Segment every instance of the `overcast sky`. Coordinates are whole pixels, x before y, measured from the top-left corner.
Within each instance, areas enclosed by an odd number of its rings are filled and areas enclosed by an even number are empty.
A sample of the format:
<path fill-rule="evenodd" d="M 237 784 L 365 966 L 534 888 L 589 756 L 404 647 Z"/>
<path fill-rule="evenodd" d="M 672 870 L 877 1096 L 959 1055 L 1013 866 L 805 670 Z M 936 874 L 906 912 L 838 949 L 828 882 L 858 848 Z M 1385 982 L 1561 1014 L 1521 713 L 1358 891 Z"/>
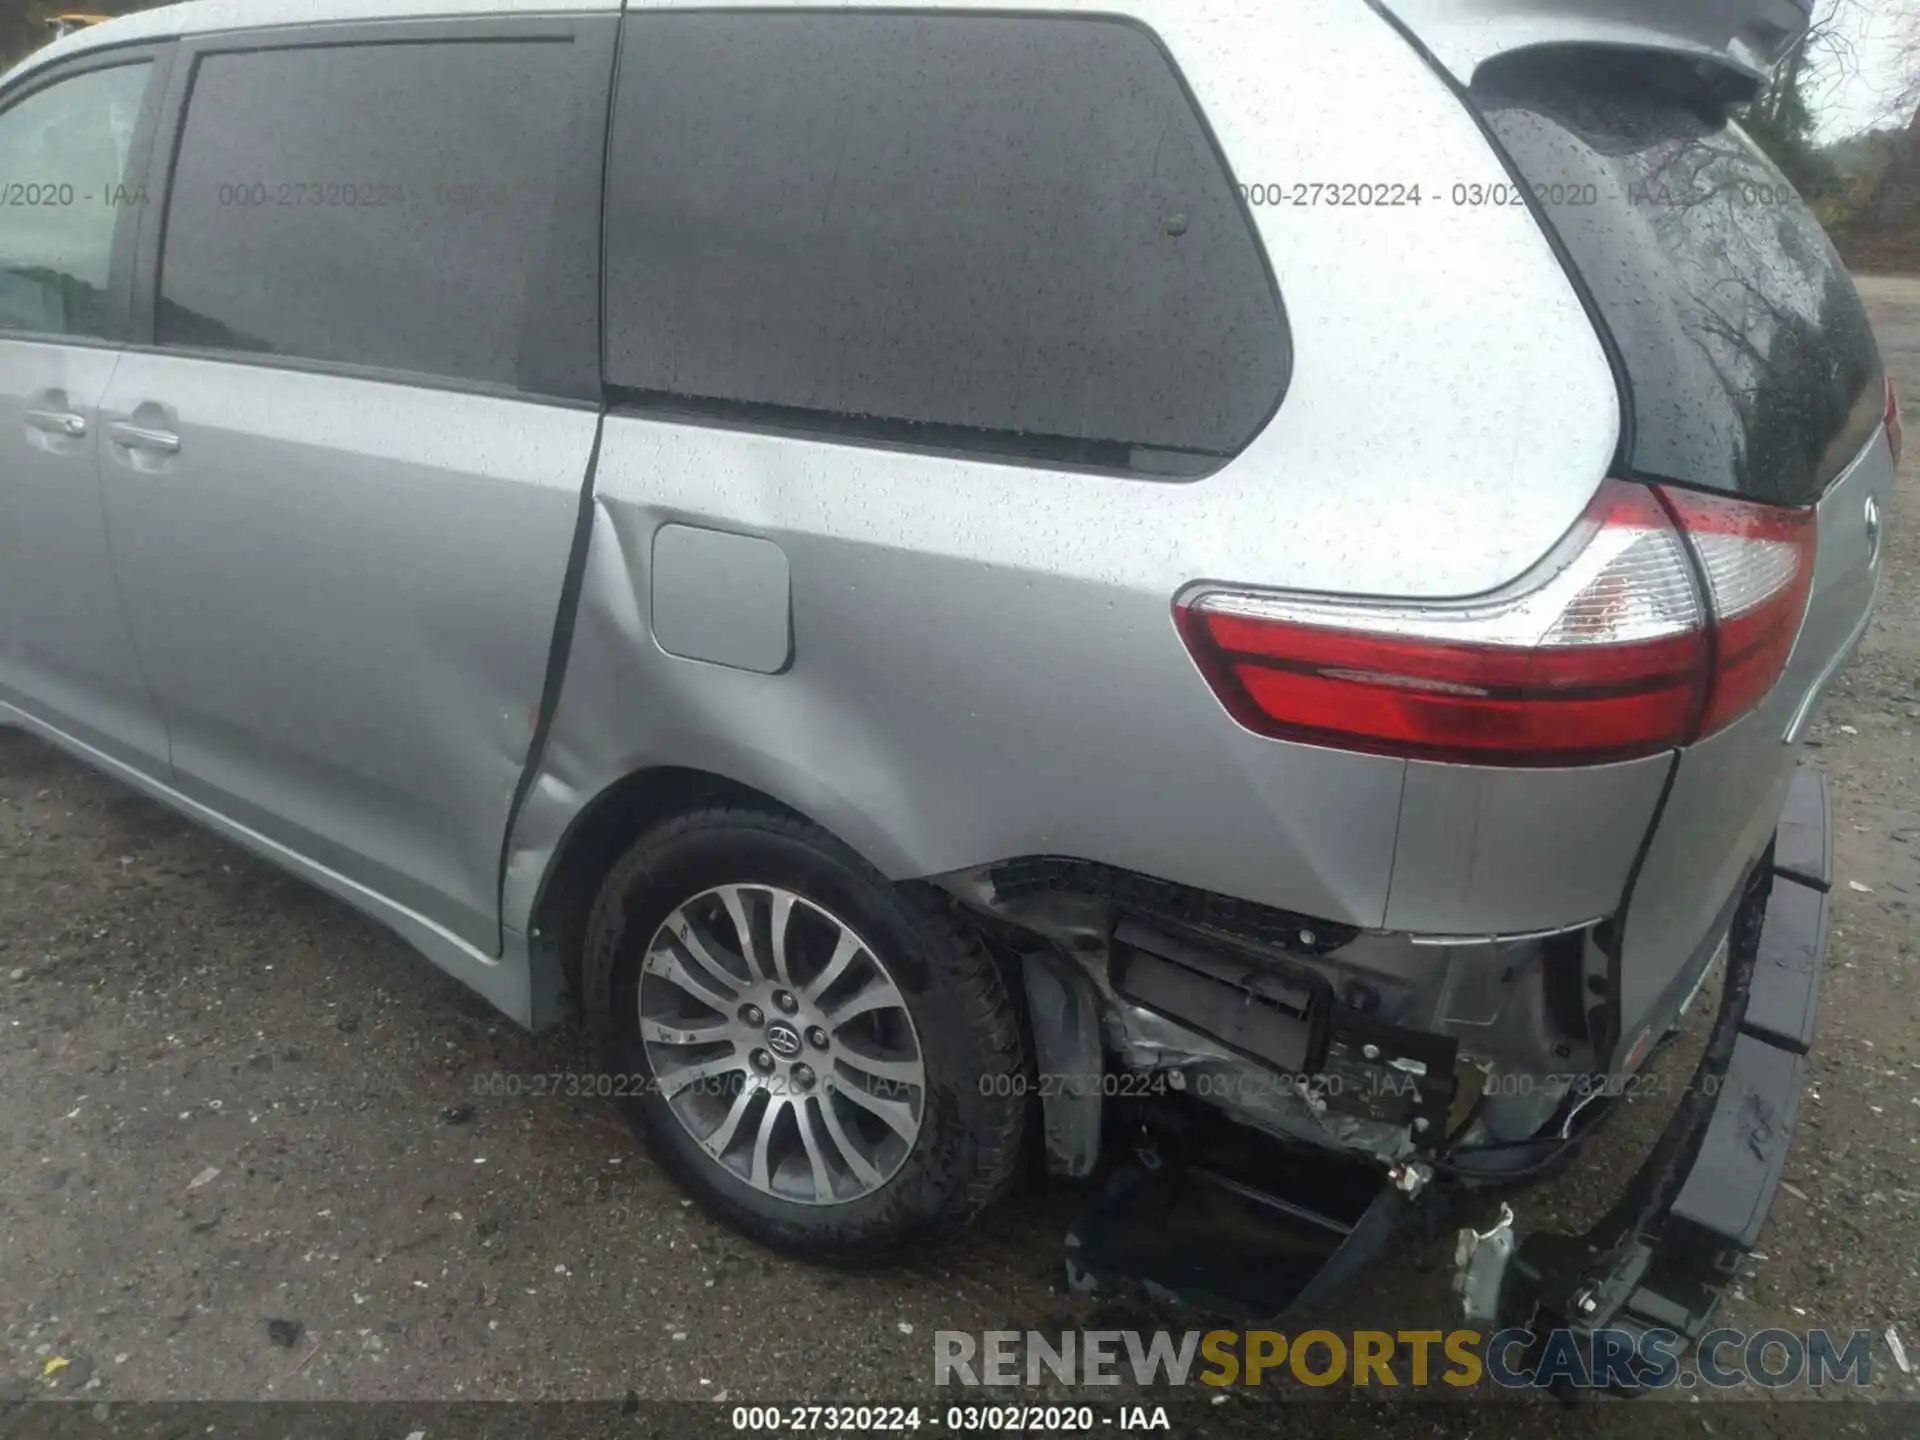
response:
<path fill-rule="evenodd" d="M 1901 87 L 1899 60 L 1902 40 L 1920 24 L 1920 6 L 1909 0 L 1858 0 L 1842 9 L 1841 32 L 1851 44 L 1858 64 L 1858 74 L 1847 73 L 1847 67 L 1830 60 L 1817 78 L 1810 97 L 1819 114 L 1819 138 L 1830 141 L 1880 124 L 1903 123 L 1908 117 L 1889 114 Z"/>

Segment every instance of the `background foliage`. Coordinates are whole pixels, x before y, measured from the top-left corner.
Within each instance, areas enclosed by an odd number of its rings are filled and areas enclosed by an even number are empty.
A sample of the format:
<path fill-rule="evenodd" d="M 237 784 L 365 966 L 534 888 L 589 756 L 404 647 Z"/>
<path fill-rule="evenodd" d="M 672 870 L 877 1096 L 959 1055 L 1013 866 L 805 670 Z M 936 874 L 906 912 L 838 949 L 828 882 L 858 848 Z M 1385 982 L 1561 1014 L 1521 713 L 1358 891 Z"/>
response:
<path fill-rule="evenodd" d="M 44 22 L 53 16 L 68 13 L 116 15 L 150 7 L 156 0 L 0 0 L 0 70 L 4 70 L 47 41 L 51 33 Z"/>

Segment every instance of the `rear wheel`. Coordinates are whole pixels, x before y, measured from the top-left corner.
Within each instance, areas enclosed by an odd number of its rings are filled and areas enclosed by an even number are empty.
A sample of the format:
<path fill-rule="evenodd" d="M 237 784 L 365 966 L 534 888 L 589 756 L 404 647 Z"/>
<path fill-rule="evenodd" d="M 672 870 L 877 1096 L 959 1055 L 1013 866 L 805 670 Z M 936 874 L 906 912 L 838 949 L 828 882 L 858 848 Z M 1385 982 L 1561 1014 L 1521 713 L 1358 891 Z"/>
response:
<path fill-rule="evenodd" d="M 891 885 L 824 832 L 788 817 L 729 807 L 680 817 L 641 837 L 604 882 L 590 919 L 584 967 L 585 994 L 594 1038 L 626 1110 L 658 1158 L 684 1185 L 731 1224 L 770 1245 L 809 1253 L 866 1254 L 968 1218 L 1003 1192 L 1013 1177 L 1025 1108 L 1016 1082 L 1026 1064 L 1020 1029 L 997 968 L 977 937 L 929 894 Z"/>

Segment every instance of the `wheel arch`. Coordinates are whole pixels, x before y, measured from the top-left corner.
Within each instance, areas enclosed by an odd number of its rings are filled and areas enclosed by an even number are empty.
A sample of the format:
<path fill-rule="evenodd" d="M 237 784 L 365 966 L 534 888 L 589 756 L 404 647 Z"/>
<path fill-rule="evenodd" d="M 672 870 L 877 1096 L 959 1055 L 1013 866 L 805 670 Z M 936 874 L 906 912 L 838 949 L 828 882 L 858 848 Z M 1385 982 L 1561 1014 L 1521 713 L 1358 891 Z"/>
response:
<path fill-rule="evenodd" d="M 527 917 L 529 963 L 551 984 L 534 986 L 536 993 L 579 995 L 581 950 L 587 919 L 601 882 L 627 848 L 647 830 L 671 818 L 705 806 L 728 805 L 751 807 L 801 821 L 830 835 L 890 879 L 900 878 L 897 863 L 889 865 L 822 818 L 764 789 L 713 771 L 679 765 L 657 765 L 635 768 L 607 784 L 573 814 L 547 858 Z"/>

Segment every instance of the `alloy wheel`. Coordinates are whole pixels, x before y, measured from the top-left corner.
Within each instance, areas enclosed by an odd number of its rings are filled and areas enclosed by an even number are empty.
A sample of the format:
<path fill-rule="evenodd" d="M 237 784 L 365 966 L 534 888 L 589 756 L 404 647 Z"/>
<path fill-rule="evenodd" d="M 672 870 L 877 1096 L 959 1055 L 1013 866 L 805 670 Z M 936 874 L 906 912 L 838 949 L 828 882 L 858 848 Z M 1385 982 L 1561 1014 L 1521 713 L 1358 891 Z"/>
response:
<path fill-rule="evenodd" d="M 640 1035 L 659 1094 L 682 1126 L 714 1161 L 760 1192 L 781 1200 L 810 1205 L 844 1204 L 875 1192 L 887 1183 L 914 1150 L 927 1100 L 922 1048 L 904 997 L 882 961 L 852 927 L 819 905 L 783 887 L 736 883 L 704 891 L 671 910 L 649 941 L 637 998 Z"/>

